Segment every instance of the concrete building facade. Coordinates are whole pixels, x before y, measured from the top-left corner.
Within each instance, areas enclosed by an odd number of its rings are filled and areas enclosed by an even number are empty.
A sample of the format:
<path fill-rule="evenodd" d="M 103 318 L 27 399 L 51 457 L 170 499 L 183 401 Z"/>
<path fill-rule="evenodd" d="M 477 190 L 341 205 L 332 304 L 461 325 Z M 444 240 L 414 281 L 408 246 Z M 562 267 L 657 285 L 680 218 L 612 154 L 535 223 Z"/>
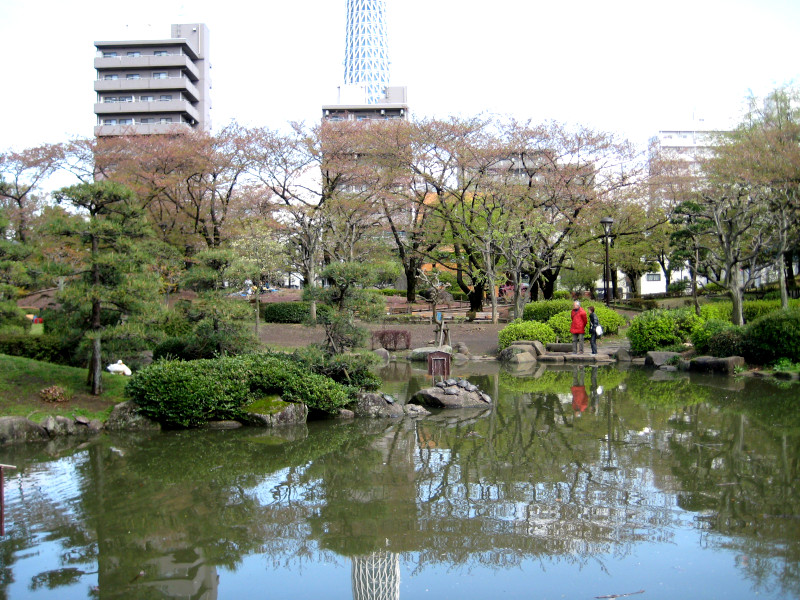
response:
<path fill-rule="evenodd" d="M 97 53 L 93 63 L 97 73 L 93 88 L 97 94 L 94 110 L 97 120 L 94 133 L 98 136 L 159 134 L 193 130 L 211 131 L 209 29 L 202 23 L 171 25 L 171 38 L 151 40 L 95 41 Z"/>

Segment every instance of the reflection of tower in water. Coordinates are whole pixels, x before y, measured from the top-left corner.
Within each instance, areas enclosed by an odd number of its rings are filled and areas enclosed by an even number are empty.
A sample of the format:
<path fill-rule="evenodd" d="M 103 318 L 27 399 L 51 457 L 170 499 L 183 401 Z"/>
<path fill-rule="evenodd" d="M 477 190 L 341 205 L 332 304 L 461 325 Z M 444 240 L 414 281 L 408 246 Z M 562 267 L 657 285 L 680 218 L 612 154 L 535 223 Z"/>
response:
<path fill-rule="evenodd" d="M 392 552 L 375 552 L 365 556 L 357 556 L 352 558 L 352 580 L 353 600 L 400 600 L 400 576 L 399 555 Z"/>

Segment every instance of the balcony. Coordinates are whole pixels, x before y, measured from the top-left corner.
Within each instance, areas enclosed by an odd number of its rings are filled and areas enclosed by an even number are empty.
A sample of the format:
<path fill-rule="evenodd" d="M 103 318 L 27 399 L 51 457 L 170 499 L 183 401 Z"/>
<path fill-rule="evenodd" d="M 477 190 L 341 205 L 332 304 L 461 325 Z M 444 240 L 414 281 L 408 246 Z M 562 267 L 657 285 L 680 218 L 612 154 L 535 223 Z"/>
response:
<path fill-rule="evenodd" d="M 120 115 L 135 115 L 151 113 L 178 113 L 190 116 L 194 120 L 199 122 L 201 120 L 198 110 L 186 100 L 169 100 L 171 101 L 132 102 L 96 103 L 94 106 L 94 113 L 99 116 Z"/>
<path fill-rule="evenodd" d="M 143 78 L 130 80 L 122 78 L 114 80 L 99 79 L 94 82 L 94 90 L 97 92 L 125 92 L 132 93 L 154 91 L 177 91 L 181 92 L 193 102 L 199 102 L 201 94 L 195 85 L 187 77 L 176 77 L 160 79 L 149 78 Z"/>
<path fill-rule="evenodd" d="M 95 69 L 103 71 L 116 70 L 141 69 L 182 69 L 192 81 L 198 81 L 200 77 L 199 70 L 190 57 L 184 54 L 170 54 L 165 56 L 143 55 L 136 57 L 123 56 L 113 57 L 95 57 L 94 62 Z"/>
<path fill-rule="evenodd" d="M 94 135 L 99 137 L 106 136 L 138 135 L 187 133 L 194 129 L 187 123 L 163 123 L 144 124 L 138 123 L 133 125 L 98 125 L 94 127 Z"/>

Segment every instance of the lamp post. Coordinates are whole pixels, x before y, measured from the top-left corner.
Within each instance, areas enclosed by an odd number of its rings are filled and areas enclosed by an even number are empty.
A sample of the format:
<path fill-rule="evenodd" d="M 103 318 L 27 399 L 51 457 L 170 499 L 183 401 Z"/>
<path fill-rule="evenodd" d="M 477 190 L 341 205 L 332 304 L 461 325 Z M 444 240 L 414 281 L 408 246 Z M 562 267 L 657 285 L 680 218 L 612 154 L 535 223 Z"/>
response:
<path fill-rule="evenodd" d="M 611 232 L 611 228 L 613 224 L 613 219 L 609 217 L 603 217 L 600 221 L 604 229 L 605 249 L 604 287 L 605 301 L 607 308 L 610 303 L 610 298 L 611 278 L 609 255 L 609 243 Z"/>

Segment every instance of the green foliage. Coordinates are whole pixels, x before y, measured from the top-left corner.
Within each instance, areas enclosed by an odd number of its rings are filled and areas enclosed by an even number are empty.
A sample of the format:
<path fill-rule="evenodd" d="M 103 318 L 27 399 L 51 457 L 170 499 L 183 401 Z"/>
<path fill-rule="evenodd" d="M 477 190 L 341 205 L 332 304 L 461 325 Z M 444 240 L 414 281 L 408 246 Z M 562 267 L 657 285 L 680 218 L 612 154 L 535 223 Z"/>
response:
<path fill-rule="evenodd" d="M 770 313 L 750 323 L 745 330 L 745 358 L 750 362 L 757 364 L 767 364 L 784 357 L 794 362 L 800 362 L 800 308 L 796 307 Z"/>
<path fill-rule="evenodd" d="M 346 388 L 326 376 L 310 372 L 306 367 L 289 357 L 263 354 L 253 354 L 234 357 L 189 361 L 158 361 L 134 374 L 127 385 L 126 394 L 139 405 L 142 414 L 167 426 L 182 428 L 202 426 L 211 420 L 244 419 L 246 406 L 266 396 L 280 394 L 285 402 L 303 402 L 310 408 L 333 413 L 351 401 Z"/>
<path fill-rule="evenodd" d="M 709 341 L 713 335 L 734 327 L 730 321 L 713 318 L 706 321 L 702 327 L 697 327 L 689 337 L 697 353 L 701 354 L 705 354 L 709 353 Z"/>
<path fill-rule="evenodd" d="M 310 317 L 310 302 L 305 301 L 266 303 L 261 304 L 261 313 L 262 321 L 268 323 L 277 323 L 298 324 L 308 322 Z M 317 303 L 317 322 L 320 323 L 328 319 L 333 311 L 333 308 L 328 305 Z"/>
<path fill-rule="evenodd" d="M 707 321 L 712 320 L 721 320 L 731 322 L 732 318 L 732 304 L 729 302 L 712 302 L 701 305 L 700 310 L 700 317 Z"/>
<path fill-rule="evenodd" d="M 786 358 L 780 358 L 774 362 L 772 366 L 773 370 L 777 372 L 792 373 L 796 373 L 800 372 L 800 363 L 793 363 L 790 359 Z"/>
<path fill-rule="evenodd" d="M 373 391 L 378 389 L 382 380 L 370 369 L 380 361 L 375 354 L 369 353 L 331 355 L 324 352 L 319 348 L 313 346 L 296 350 L 289 356 L 294 360 L 315 373 L 327 376 L 339 383 L 355 390 L 362 390 Z"/>
<path fill-rule="evenodd" d="M 678 332 L 677 324 L 672 311 L 662 310 L 644 312 L 635 318 L 626 332 L 631 344 L 631 351 L 635 354 L 641 354 L 664 347 L 679 344 L 684 340 Z"/>
<path fill-rule="evenodd" d="M 503 328 L 498 334 L 498 343 L 500 350 L 508 347 L 512 342 L 520 340 L 538 340 L 544 344 L 556 342 L 556 336 L 552 328 L 547 324 L 536 321 L 528 321 L 516 319 Z"/>
<path fill-rule="evenodd" d="M 718 357 L 741 356 L 744 354 L 745 340 L 745 332 L 744 328 L 731 325 L 731 326 L 713 334 L 708 341 L 708 353 L 713 356 Z"/>
<path fill-rule="evenodd" d="M 636 310 L 654 310 L 658 308 L 658 301 L 653 298 L 631 298 L 627 300 L 626 299 L 625 304 Z"/>
<path fill-rule="evenodd" d="M 69 364 L 68 349 L 64 347 L 62 339 L 56 336 L 48 335 L 33 336 L 26 334 L 2 334 L 0 338 L 0 354 L 23 357 L 40 361 L 59 364 Z"/>
<path fill-rule="evenodd" d="M 556 341 L 564 343 L 570 341 L 571 341 L 571 332 L 570 332 L 572 320 L 570 311 L 561 312 L 551 317 L 546 323 L 554 332 L 556 336 Z M 588 321 L 584 332 L 588 334 L 589 330 Z"/>
<path fill-rule="evenodd" d="M 571 299 L 571 293 L 566 290 L 555 290 L 552 295 L 552 300 L 567 300 Z"/>
<path fill-rule="evenodd" d="M 386 296 L 401 296 L 405 297 L 406 291 L 393 288 L 383 288 L 378 290 L 381 295 Z"/>
<path fill-rule="evenodd" d="M 31 322 L 26 316 L 25 311 L 19 308 L 13 300 L 7 301 L 0 301 L 0 332 L 14 333 L 26 333 L 30 330 Z"/>
<path fill-rule="evenodd" d="M 781 310 L 780 299 L 765 299 L 763 300 L 754 300 L 744 301 L 742 309 L 744 319 L 746 323 L 750 323 L 764 316 L 776 311 Z M 713 319 L 718 319 L 731 321 L 732 309 L 732 303 L 729 301 L 721 301 L 701 305 L 701 317 L 706 320 Z M 800 308 L 800 300 L 789 300 L 790 309 L 792 307 Z"/>
<path fill-rule="evenodd" d="M 557 300 L 547 300 L 528 303 L 524 308 L 523 315 L 523 320 L 528 321 L 536 321 L 545 323 L 553 316 L 564 311 L 568 311 L 572 309 L 573 305 L 573 301 L 568 299 L 561 299 Z"/>

